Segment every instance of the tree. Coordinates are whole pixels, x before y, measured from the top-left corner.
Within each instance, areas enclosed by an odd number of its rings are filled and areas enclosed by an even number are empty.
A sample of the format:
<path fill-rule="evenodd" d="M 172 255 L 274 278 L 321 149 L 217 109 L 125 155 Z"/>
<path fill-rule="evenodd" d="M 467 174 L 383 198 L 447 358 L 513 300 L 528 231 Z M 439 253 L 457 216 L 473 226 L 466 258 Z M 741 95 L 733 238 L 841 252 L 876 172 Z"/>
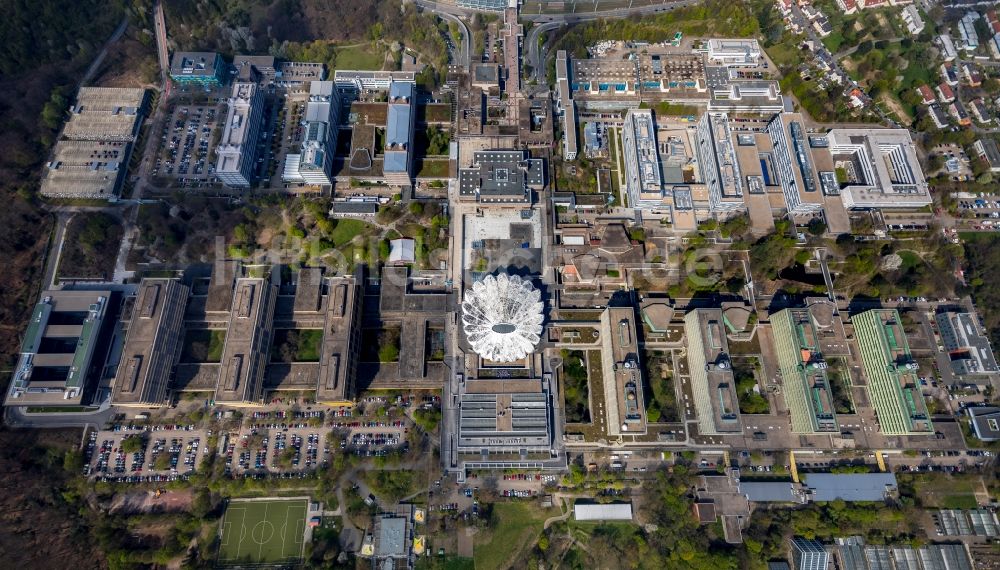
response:
<path fill-rule="evenodd" d="M 827 224 L 820 218 L 814 218 L 807 224 L 807 231 L 811 234 L 815 236 L 822 236 L 827 230 Z"/>
<path fill-rule="evenodd" d="M 141 451 L 145 446 L 142 437 L 138 435 L 132 435 L 123 439 L 121 445 L 121 449 L 124 453 L 131 454 Z"/>

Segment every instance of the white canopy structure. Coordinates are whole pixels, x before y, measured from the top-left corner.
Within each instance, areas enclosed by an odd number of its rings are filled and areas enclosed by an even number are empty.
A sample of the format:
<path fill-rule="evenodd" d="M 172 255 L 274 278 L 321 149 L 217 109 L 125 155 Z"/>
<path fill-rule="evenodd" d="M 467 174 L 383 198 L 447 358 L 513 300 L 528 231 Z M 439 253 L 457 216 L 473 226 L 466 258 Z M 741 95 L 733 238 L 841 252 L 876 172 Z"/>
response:
<path fill-rule="evenodd" d="M 473 284 L 472 289 L 466 291 L 462 315 L 463 329 L 474 351 L 483 358 L 496 362 L 510 362 L 522 359 L 532 352 L 540 339 L 543 319 L 543 304 L 540 300 L 540 292 L 529 282 L 515 275 L 510 276 L 501 273 L 495 277 L 489 276 Z"/>

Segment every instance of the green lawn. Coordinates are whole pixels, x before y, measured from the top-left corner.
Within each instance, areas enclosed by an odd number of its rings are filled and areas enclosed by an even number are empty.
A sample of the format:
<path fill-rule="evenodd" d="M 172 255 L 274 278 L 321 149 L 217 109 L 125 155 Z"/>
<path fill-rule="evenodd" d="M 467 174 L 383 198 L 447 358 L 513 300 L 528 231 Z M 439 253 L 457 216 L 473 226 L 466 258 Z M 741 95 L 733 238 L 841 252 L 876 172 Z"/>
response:
<path fill-rule="evenodd" d="M 188 363 L 212 363 L 221 361 L 226 335 L 226 330 L 214 330 L 195 329 L 187 331 L 185 335 L 181 358 L 181 362 Z"/>
<path fill-rule="evenodd" d="M 366 230 L 371 227 L 370 224 L 360 220 L 346 218 L 338 220 L 337 224 L 330 237 L 337 248 L 348 243 L 355 237 L 361 234 Z"/>
<path fill-rule="evenodd" d="M 913 482 L 914 495 L 920 498 L 925 508 L 968 509 L 976 508 L 978 506 L 975 495 L 975 489 L 982 483 L 978 477 L 966 475 L 959 476 L 933 473 L 912 476 Z"/>
<path fill-rule="evenodd" d="M 271 362 L 318 362 L 323 334 L 322 329 L 277 329 L 272 343 Z"/>
<path fill-rule="evenodd" d="M 380 46 L 374 48 L 369 44 L 353 47 L 336 48 L 336 69 L 355 70 L 381 70 L 385 59 L 385 50 Z"/>
<path fill-rule="evenodd" d="M 254 565 L 298 562 L 302 557 L 306 519 L 306 501 L 302 499 L 274 499 L 259 501 L 233 501 L 228 505 L 222 523 L 222 532 L 218 562 L 222 565 Z"/>
<path fill-rule="evenodd" d="M 544 513 L 523 503 L 496 503 L 492 506 L 496 520 L 495 526 L 487 531 L 476 535 L 474 557 L 476 570 L 491 570 L 510 567 L 525 548 L 530 548 L 543 530 L 543 522 L 546 517 Z"/>
<path fill-rule="evenodd" d="M 421 166 L 419 172 L 417 173 L 417 177 L 422 178 L 443 178 L 448 176 L 449 170 L 449 160 L 445 159 L 423 159 L 421 162 Z"/>

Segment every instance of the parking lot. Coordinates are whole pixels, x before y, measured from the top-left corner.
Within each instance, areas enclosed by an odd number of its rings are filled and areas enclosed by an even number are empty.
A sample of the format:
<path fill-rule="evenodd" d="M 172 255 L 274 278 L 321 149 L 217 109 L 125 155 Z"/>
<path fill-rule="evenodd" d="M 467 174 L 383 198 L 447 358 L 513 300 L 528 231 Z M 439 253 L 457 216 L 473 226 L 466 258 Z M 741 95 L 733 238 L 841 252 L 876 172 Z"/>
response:
<path fill-rule="evenodd" d="M 329 465 L 330 451 L 327 440 L 327 430 L 317 427 L 311 427 L 303 423 L 293 424 L 268 424 L 257 427 L 247 427 L 240 431 L 226 434 L 224 443 L 225 459 L 225 470 L 227 474 L 243 474 L 249 472 L 288 473 L 309 471 L 319 467 Z"/>
<path fill-rule="evenodd" d="M 152 426 L 148 429 L 139 428 L 129 429 L 117 425 L 113 430 L 91 431 L 85 451 L 84 474 L 103 480 L 137 482 L 170 481 L 190 475 L 207 453 L 207 433 L 185 426 Z M 128 451 L 129 446 L 123 445 L 124 440 L 135 437 L 139 443 L 138 450 Z"/>
<path fill-rule="evenodd" d="M 221 122 L 224 118 L 224 107 L 215 105 L 177 105 L 173 109 L 161 135 L 161 151 L 152 172 L 153 176 L 164 176 L 174 178 L 183 185 L 196 187 L 210 180 L 214 175 L 214 164 L 212 150 L 222 128 Z"/>

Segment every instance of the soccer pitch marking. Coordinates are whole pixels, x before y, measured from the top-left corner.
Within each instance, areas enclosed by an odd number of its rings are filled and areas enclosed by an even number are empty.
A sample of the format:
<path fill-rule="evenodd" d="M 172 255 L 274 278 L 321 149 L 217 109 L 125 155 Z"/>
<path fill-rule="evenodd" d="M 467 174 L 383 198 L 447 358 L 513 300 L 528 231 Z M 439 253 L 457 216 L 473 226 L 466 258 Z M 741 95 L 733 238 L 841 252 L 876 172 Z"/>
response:
<path fill-rule="evenodd" d="M 306 499 L 275 499 L 262 501 L 233 501 L 227 508 L 221 528 L 222 537 L 218 562 L 224 564 L 244 563 L 257 564 L 268 564 L 301 559 L 304 543 Z"/>

